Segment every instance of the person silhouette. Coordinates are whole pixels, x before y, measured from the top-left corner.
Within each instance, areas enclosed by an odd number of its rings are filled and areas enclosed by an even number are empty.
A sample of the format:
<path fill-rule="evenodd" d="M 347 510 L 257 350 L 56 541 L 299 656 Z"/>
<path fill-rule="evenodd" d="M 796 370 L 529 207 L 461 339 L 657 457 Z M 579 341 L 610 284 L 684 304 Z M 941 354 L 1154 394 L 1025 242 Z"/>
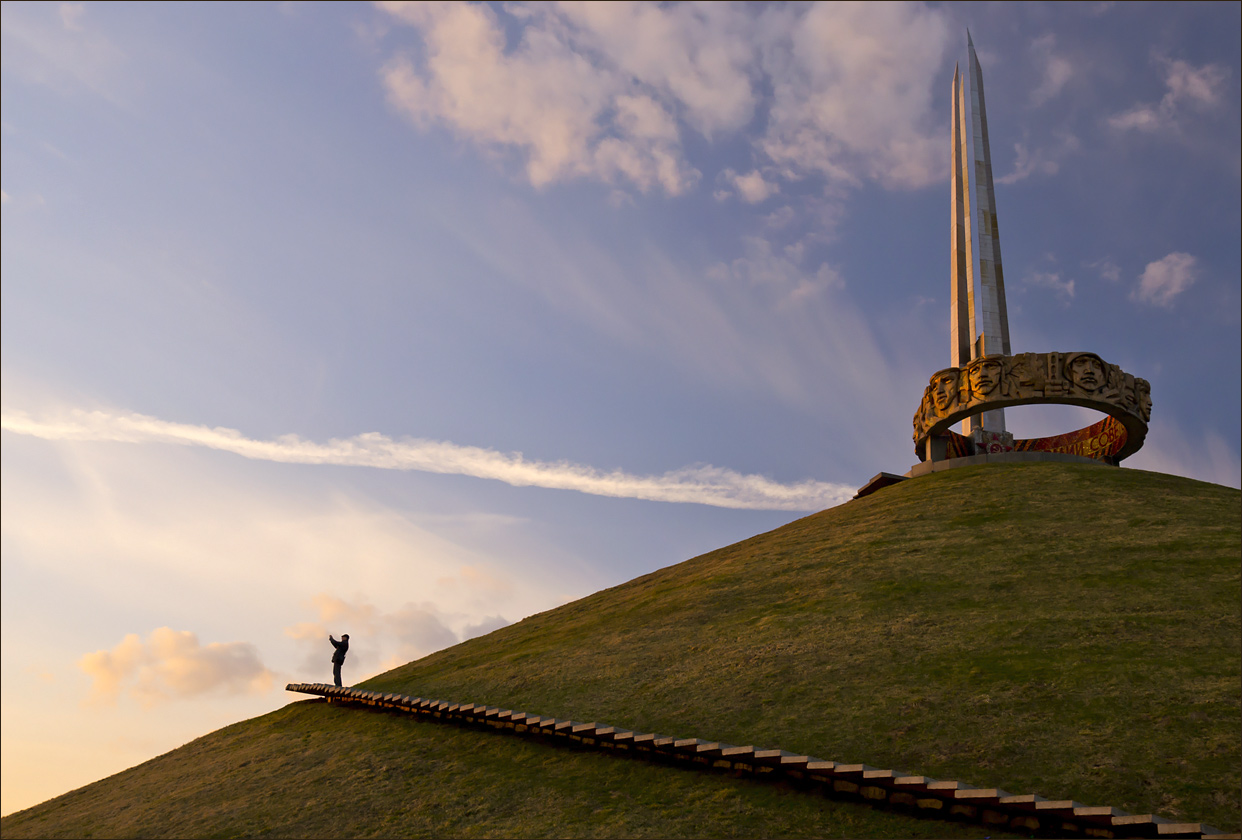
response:
<path fill-rule="evenodd" d="M 341 668 L 349 648 L 349 634 L 343 634 L 339 642 L 330 635 L 329 639 L 335 649 L 332 657 L 334 680 L 337 687 L 342 687 Z"/>

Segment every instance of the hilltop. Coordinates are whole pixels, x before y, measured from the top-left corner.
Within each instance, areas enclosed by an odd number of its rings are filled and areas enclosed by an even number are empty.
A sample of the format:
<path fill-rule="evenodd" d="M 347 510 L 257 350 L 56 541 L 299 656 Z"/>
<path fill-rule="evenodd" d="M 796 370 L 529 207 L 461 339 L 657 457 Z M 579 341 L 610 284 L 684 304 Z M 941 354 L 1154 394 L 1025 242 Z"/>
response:
<path fill-rule="evenodd" d="M 1166 475 L 1072 463 L 967 467 L 909 481 L 601 592 L 395 669 L 365 683 L 373 689 L 522 708 L 530 712 L 745 744 L 765 745 L 991 786 L 1238 828 L 1242 730 L 1242 495 L 1236 490 Z M 932 822 L 799 793 L 787 787 L 582 752 L 471 730 L 306 701 L 222 730 L 144 764 L 2 820 L 4 836 L 257 835 L 794 836 L 983 836 L 982 827 Z"/>

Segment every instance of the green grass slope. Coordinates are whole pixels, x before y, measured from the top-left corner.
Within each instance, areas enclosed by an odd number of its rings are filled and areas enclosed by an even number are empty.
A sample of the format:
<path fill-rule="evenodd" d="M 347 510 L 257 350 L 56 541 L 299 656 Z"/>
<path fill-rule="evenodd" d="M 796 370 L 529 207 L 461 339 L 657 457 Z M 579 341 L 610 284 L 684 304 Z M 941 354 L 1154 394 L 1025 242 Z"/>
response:
<path fill-rule="evenodd" d="M 1158 474 L 1065 463 L 960 468 L 902 484 L 536 616 L 386 673 L 366 686 L 443 699 L 482 702 L 673 735 L 769 746 L 1041 795 L 1195 820 L 1237 832 L 1242 778 L 1242 495 L 1236 490 Z M 571 751 L 496 735 L 308 702 L 222 730 L 143 765 L 3 820 L 4 836 L 74 834 L 310 835 L 709 835 L 942 836 L 983 830 L 924 821 L 798 794 L 784 787 Z"/>

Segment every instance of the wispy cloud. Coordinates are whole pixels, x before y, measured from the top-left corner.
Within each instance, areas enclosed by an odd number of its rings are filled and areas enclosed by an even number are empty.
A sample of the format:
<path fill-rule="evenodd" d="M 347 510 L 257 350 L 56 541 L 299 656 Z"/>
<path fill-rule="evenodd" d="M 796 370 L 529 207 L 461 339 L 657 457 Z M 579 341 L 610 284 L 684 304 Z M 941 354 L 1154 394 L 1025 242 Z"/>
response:
<path fill-rule="evenodd" d="M 1140 103 L 1107 119 L 1112 128 L 1125 131 L 1132 130 L 1152 133 L 1178 130 L 1180 121 L 1190 112 L 1213 109 L 1223 101 L 1227 81 L 1230 75 L 1229 68 L 1214 63 L 1196 67 L 1185 61 L 1157 58 L 1165 67 L 1166 93 L 1158 103 Z"/>
<path fill-rule="evenodd" d="M 851 486 L 809 480 L 788 484 L 709 465 L 692 466 L 654 476 L 633 475 L 620 470 L 606 471 L 564 461 L 550 462 L 526 460 L 521 453 L 504 453 L 489 449 L 413 438 L 393 439 L 375 432 L 319 443 L 290 434 L 271 440 L 250 439 L 233 429 L 177 423 L 135 413 L 115 413 L 74 409 L 55 417 L 33 417 L 25 412 L 6 408 L 2 410 L 2 428 L 7 431 L 51 440 L 178 444 L 226 451 L 252 459 L 286 463 L 340 465 L 461 475 L 497 480 L 513 485 L 573 490 L 594 495 L 668 502 L 688 502 L 729 508 L 771 510 L 815 510 L 841 503 L 853 495 Z"/>
<path fill-rule="evenodd" d="M 127 684 L 130 694 L 147 707 L 172 699 L 190 697 L 216 691 L 231 693 L 263 693 L 271 689 L 273 675 L 261 662 L 253 645 L 242 642 L 200 644 L 195 633 L 162 627 L 151 632 L 145 642 L 136 634 L 130 634 L 110 650 L 100 650 L 83 656 L 78 663 L 80 669 L 92 678 L 91 702 L 114 704 Z"/>
<path fill-rule="evenodd" d="M 417 34 L 422 50 L 394 55 L 380 74 L 391 104 L 423 129 L 439 125 L 490 152 L 517 153 L 535 187 L 581 177 L 613 185 L 678 194 L 695 185 L 701 174 L 686 161 L 682 139 L 688 130 L 712 140 L 728 135 L 748 137 L 758 155 L 792 181 L 813 173 L 848 186 L 873 179 L 891 188 L 921 187 L 939 178 L 944 169 L 941 130 L 932 125 L 931 85 L 949 40 L 943 13 L 910 4 L 829 4 L 775 9 L 726 4 L 593 3 L 480 5 L 383 2 L 376 6 Z M 775 184 L 753 173 L 734 186 L 747 201 L 756 202 L 775 191 Z M 753 126 L 762 89 L 772 87 L 774 106 Z"/>
<path fill-rule="evenodd" d="M 1056 51 L 1056 39 L 1054 34 L 1049 33 L 1032 41 L 1031 49 L 1037 59 L 1043 66 L 1043 73 L 1040 83 L 1031 94 L 1031 101 L 1033 105 L 1039 106 L 1056 97 L 1073 76 L 1075 68 L 1070 60 Z"/>
<path fill-rule="evenodd" d="M 1061 272 L 1051 272 L 1031 271 L 1022 281 L 1025 286 L 1048 289 L 1054 292 L 1063 305 L 1068 305 L 1075 295 L 1075 280 L 1071 278 L 1063 280 Z"/>
<path fill-rule="evenodd" d="M 73 31 L 82 31 L 81 17 L 85 14 L 86 9 L 84 5 L 79 3 L 62 3 L 59 8 L 59 15 L 65 29 Z"/>
<path fill-rule="evenodd" d="M 827 3 L 769 11 L 763 67 L 768 73 L 774 95 L 767 130 L 758 147 L 793 178 L 816 172 L 834 183 L 853 184 L 872 179 L 889 188 L 918 188 L 937 181 L 948 170 L 943 149 L 946 127 L 934 123 L 932 84 L 950 42 L 947 18 L 941 11 L 915 5 Z"/>
<path fill-rule="evenodd" d="M 1022 142 L 1014 143 L 1015 161 L 1013 171 L 995 180 L 1002 184 L 1013 184 L 1034 175 L 1052 176 L 1059 172 L 1060 163 L 1065 157 L 1078 151 L 1082 145 L 1077 137 L 1067 132 L 1062 132 L 1057 137 L 1055 142 L 1039 147 L 1031 148 Z"/>
<path fill-rule="evenodd" d="M 1149 263 L 1140 278 L 1139 283 L 1131 296 L 1133 300 L 1170 308 L 1174 299 L 1191 286 L 1196 278 L 1196 258 L 1185 252 L 1173 252 L 1159 260 Z"/>
<path fill-rule="evenodd" d="M 675 196 L 695 182 L 700 174 L 685 162 L 671 105 L 693 95 L 703 95 L 736 76 L 743 86 L 744 110 L 750 108 L 747 78 L 731 69 L 727 61 L 706 71 L 683 50 L 713 15 L 635 8 L 620 17 L 642 16 L 643 20 L 618 20 L 622 30 L 639 37 L 654 24 L 656 37 L 674 40 L 680 48 L 662 54 L 681 58 L 689 67 L 661 67 L 651 54 L 633 56 L 628 43 L 596 42 L 601 14 L 616 18 L 617 12 L 563 12 L 550 7 L 512 8 L 524 32 L 516 48 L 506 49 L 505 23 L 495 10 L 483 5 L 404 3 L 381 3 L 381 7 L 399 21 L 417 29 L 425 45 L 425 60 L 420 66 L 404 55 L 392 58 L 381 74 L 390 102 L 418 126 L 442 125 L 485 148 L 515 150 L 524 158 L 527 177 L 534 186 L 585 176 L 646 191 L 656 187 Z M 711 125 L 720 115 L 710 110 L 704 117 Z M 698 80 L 693 85 L 678 70 Z M 591 47 L 619 47 L 601 52 Z"/>
<path fill-rule="evenodd" d="M 129 57 L 102 32 L 89 30 L 84 24 L 85 4 L 64 3 L 57 6 L 50 4 L 4 4 L 2 11 L 3 68 L 28 83 L 46 86 L 64 95 L 88 91 L 118 105 L 126 105 L 140 88 L 137 78 L 128 71 Z"/>
<path fill-rule="evenodd" d="M 1083 264 L 1087 267 L 1096 269 L 1103 280 L 1109 283 L 1118 283 L 1121 279 L 1121 268 L 1109 258 L 1102 258 L 1102 259 Z"/>

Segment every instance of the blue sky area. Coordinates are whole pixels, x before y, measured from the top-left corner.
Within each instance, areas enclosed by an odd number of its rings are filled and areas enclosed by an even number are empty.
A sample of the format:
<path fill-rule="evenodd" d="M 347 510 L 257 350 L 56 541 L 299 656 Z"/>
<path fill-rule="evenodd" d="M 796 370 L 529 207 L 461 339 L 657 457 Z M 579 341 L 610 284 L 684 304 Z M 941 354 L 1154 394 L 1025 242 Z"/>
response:
<path fill-rule="evenodd" d="M 352 633 L 349 681 L 846 500 L 873 474 L 912 466 L 911 419 L 930 374 L 948 365 L 950 82 L 971 30 L 984 71 L 1014 352 L 1089 350 L 1152 382 L 1153 426 L 1132 467 L 1240 485 L 1239 3 L 685 5 L 611 4 L 4 4 L 2 13 L 3 813 L 9 813 L 149 758 L 214 728 L 286 703 L 285 681 L 330 679 L 328 633 Z M 1008 413 L 1019 437 L 1067 431 L 1093 422 L 1091 411 L 1029 408 Z"/>

